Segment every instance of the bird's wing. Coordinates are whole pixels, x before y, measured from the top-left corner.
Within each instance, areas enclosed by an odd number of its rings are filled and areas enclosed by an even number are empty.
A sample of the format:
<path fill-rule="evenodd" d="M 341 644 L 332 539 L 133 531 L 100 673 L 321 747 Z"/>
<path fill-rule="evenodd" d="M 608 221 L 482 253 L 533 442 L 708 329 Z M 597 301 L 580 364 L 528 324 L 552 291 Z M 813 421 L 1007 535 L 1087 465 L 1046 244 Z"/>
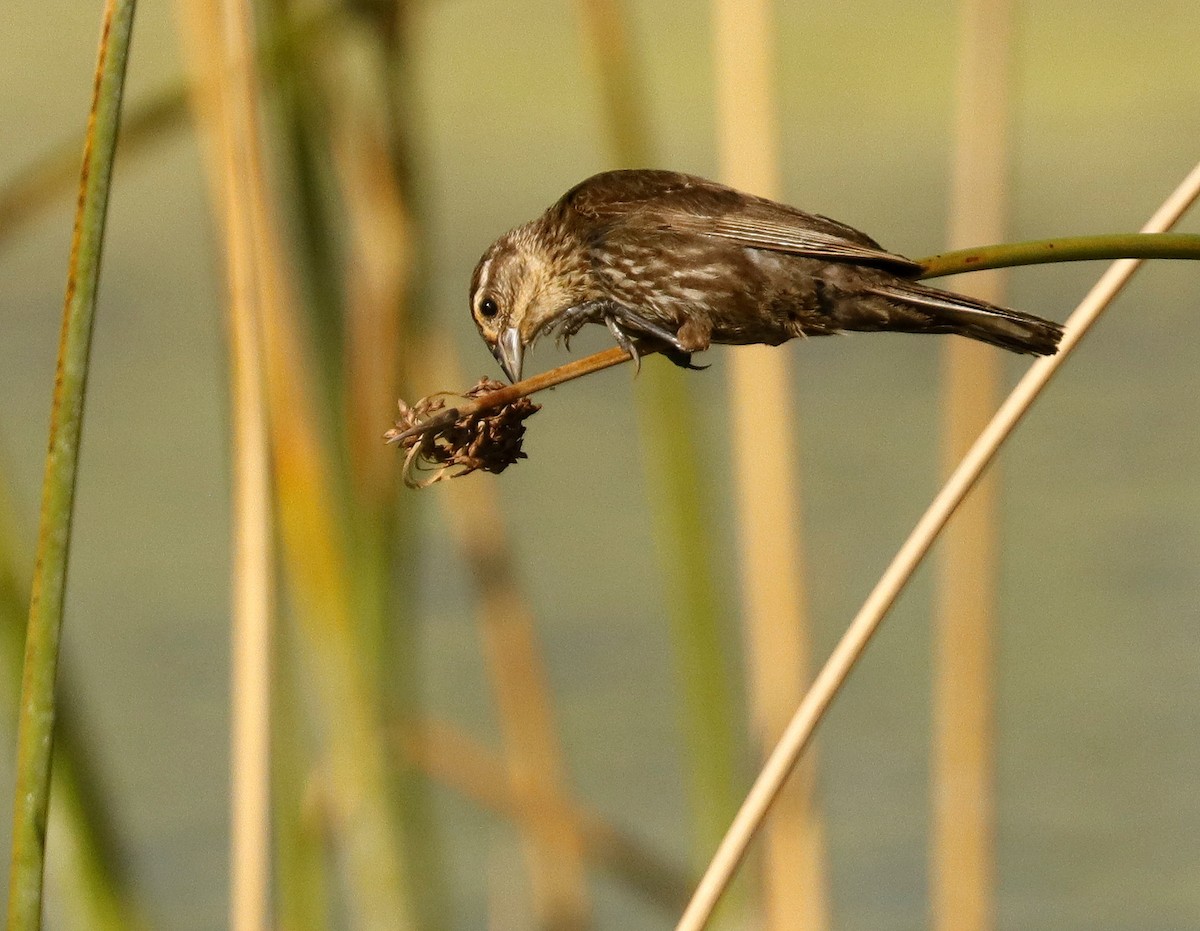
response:
<path fill-rule="evenodd" d="M 593 219 L 668 231 L 687 232 L 733 241 L 747 247 L 833 261 L 853 262 L 880 267 L 906 277 L 920 272 L 920 264 L 886 250 L 866 235 L 840 222 L 761 198 L 744 195 L 728 187 L 693 176 L 665 171 L 634 170 L 608 172 L 588 179 L 564 196 L 574 209 Z"/>
<path fill-rule="evenodd" d="M 904 276 L 919 272 L 921 267 L 918 263 L 885 250 L 872 240 L 854 230 L 821 216 L 809 214 L 766 201 L 758 201 L 737 212 L 717 217 L 681 217 L 672 224 L 677 227 L 736 242 L 746 247 L 786 253 L 832 261 L 852 262 L 880 267 Z"/>

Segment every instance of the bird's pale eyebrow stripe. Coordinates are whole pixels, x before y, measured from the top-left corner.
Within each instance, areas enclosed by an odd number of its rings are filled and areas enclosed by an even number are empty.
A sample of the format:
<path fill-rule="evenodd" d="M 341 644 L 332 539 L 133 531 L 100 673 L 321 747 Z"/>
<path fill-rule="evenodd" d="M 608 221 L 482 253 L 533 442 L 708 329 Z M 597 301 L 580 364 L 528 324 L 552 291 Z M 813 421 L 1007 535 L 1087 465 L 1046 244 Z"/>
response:
<path fill-rule="evenodd" d="M 480 265 L 478 282 L 474 296 L 475 302 L 475 310 L 478 311 L 480 302 L 486 291 L 489 270 L 493 260 L 492 258 L 488 258 Z"/>

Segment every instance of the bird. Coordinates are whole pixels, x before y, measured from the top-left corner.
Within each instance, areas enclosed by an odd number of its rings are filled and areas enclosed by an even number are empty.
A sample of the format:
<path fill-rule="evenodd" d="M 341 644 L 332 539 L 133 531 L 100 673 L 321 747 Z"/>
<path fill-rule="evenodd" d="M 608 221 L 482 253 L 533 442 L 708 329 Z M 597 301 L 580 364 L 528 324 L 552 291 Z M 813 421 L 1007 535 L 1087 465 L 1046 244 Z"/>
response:
<path fill-rule="evenodd" d="M 714 344 L 780 344 L 791 339 L 855 331 L 958 334 L 1018 353 L 1052 355 L 1064 331 L 1054 322 L 917 282 L 921 264 L 886 250 L 866 234 L 842 223 L 692 175 L 656 169 L 626 169 L 599 173 L 577 184 L 537 218 L 505 233 L 484 252 L 470 280 L 470 309 L 479 332 L 510 381 L 521 380 L 526 349 L 541 336 L 553 332 L 565 343 L 586 324 L 602 324 L 638 364 L 641 352 L 651 348 L 692 369 L 692 355 Z"/>

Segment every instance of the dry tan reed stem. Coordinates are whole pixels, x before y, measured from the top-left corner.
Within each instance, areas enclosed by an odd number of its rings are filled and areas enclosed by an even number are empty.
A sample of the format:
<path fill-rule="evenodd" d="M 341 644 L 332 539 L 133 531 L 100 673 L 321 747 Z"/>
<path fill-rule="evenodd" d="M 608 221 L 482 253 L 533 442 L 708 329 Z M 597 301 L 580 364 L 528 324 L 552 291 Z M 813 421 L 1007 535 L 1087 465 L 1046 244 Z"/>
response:
<path fill-rule="evenodd" d="M 539 928 L 587 927 L 592 919 L 580 825 L 557 800 L 569 797 L 567 769 L 557 735 L 551 691 L 529 601 L 521 587 L 512 558 L 513 546 L 491 482 L 453 482 L 440 496 L 453 538 L 464 556 L 475 580 L 478 621 L 496 712 L 503 736 L 507 783 L 519 803 L 512 809 L 515 827 L 521 835 L 533 893 L 533 906 Z M 434 372 L 454 383 L 462 383 L 461 367 L 445 334 L 428 351 L 420 354 L 430 378 Z"/>
<path fill-rule="evenodd" d="M 223 169 L 211 177 L 224 221 L 233 226 L 232 210 L 245 210 L 254 235 L 249 259 L 258 281 L 274 490 L 280 500 L 276 526 L 286 559 L 305 646 L 321 660 L 311 668 L 324 739 L 328 741 L 336 836 L 347 885 L 347 904 L 362 925 L 385 921 L 403 927 L 409 924 L 411 908 L 404 881 L 408 874 L 396 838 L 385 760 L 377 739 L 378 725 L 361 680 L 361 657 L 351 640 L 350 585 L 331 494 L 332 487 L 310 397 L 305 358 L 289 310 L 294 306 L 270 207 L 267 183 L 262 169 L 253 70 L 238 69 L 245 87 L 229 102 L 212 76 L 232 76 L 228 70 L 212 64 L 225 58 L 248 63 L 253 45 L 249 17 L 225 32 L 219 0 L 182 0 L 183 19 L 190 27 L 185 45 L 200 57 L 196 96 L 209 157 Z M 244 901 L 236 890 L 230 918 L 235 928 L 261 928 L 269 918 L 266 900 Z M 229 193 L 224 165 L 233 165 L 242 198 Z M 242 14 L 236 0 L 225 0 L 225 15 L 235 18 Z M 221 52 L 223 31 L 232 42 L 241 39 L 232 49 Z M 222 113 L 227 106 L 245 107 L 240 116 Z M 249 874 L 242 881 L 244 890 L 258 884 Z"/>
<path fill-rule="evenodd" d="M 704 927 L 747 850 L 749 844 L 837 692 L 899 594 L 959 504 L 964 499 L 1016 425 L 1096 320 L 1141 265 L 1141 260 L 1127 259 L 1114 262 L 1071 315 L 1058 354 L 1037 360 L 1000 407 L 938 494 L 894 557 L 815 680 L 747 796 L 677 926 L 677 931 L 698 931 Z M 1196 166 L 1143 227 L 1142 232 L 1159 232 L 1170 228 L 1200 195 L 1200 164 Z"/>
<path fill-rule="evenodd" d="M 802 695 L 811 662 L 810 627 L 806 609 L 797 452 L 799 432 L 792 395 L 789 355 L 775 347 L 747 346 L 730 353 L 728 389 L 744 635 L 746 643 L 748 700 L 757 748 L 762 755 L 778 740 Z M 781 186 L 774 94 L 774 64 L 770 0 L 713 0 L 718 150 L 722 179 L 735 188 L 779 199 Z M 828 926 L 823 830 L 815 804 L 815 761 L 808 759 L 776 802 L 776 820 L 764 837 L 762 918 L 764 930 L 780 931 L 799 927 L 816 931 Z M 773 437 L 773 455 L 760 455 L 762 437 Z"/>
<path fill-rule="evenodd" d="M 994 919 L 993 646 L 996 609 L 999 487 L 995 470 L 983 477 L 946 528 L 938 568 L 934 635 L 931 889 L 933 925 L 940 931 L 986 931 Z M 948 249 L 958 249 L 980 242 L 1001 242 L 1008 236 L 1010 157 L 1009 132 L 1012 73 L 1012 0 L 961 0 L 960 9 L 955 139 L 952 166 Z M 944 341 L 943 405 L 943 460 L 948 474 L 987 424 L 1000 399 L 1001 372 L 1007 360 L 992 348 L 972 340 L 953 339 Z M 1006 271 L 993 270 L 952 280 L 951 287 L 995 303 L 1002 303 Z"/>
<path fill-rule="evenodd" d="M 234 539 L 233 556 L 231 756 L 231 873 L 230 924 L 235 931 L 254 931 L 268 926 L 270 910 L 270 655 L 273 569 L 271 499 L 263 362 L 263 282 L 259 276 L 255 245 L 260 235 L 250 204 L 257 148 L 257 95 L 249 11 L 240 0 L 223 0 L 220 11 L 222 38 L 216 46 L 219 104 L 223 132 L 222 170 L 230 297 Z"/>

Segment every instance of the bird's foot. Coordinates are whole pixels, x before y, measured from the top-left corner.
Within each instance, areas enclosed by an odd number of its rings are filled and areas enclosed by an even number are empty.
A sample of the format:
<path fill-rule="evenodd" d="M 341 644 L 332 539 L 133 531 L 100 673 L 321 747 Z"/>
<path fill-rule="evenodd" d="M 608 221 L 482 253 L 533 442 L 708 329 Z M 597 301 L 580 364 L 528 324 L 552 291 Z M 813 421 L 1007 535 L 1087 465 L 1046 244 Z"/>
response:
<path fill-rule="evenodd" d="M 693 365 L 691 361 L 692 351 L 682 343 L 677 335 L 626 308 L 619 308 L 605 316 L 605 322 L 619 345 L 631 355 L 635 365 L 635 372 L 640 372 L 640 356 L 634 335 L 642 338 L 642 342 L 653 346 L 677 366 L 692 370 L 702 370 L 708 367 Z"/>
<path fill-rule="evenodd" d="M 642 315 L 623 306 L 603 301 L 591 301 L 565 309 L 552 324 L 557 343 L 569 350 L 571 338 L 589 323 L 604 323 L 620 347 L 629 353 L 634 362 L 636 370 L 640 372 L 640 357 L 639 344 L 653 346 L 677 366 L 694 370 L 702 370 L 709 366 L 698 366 L 691 363 L 692 352 L 707 348 L 707 341 L 700 345 L 686 329 L 678 335 Z M 688 337 L 681 341 L 681 335 Z"/>
<path fill-rule="evenodd" d="M 650 319 L 626 307 L 618 305 L 611 309 L 606 320 L 611 331 L 613 326 L 611 320 L 615 320 L 626 332 L 649 338 L 652 342 L 661 342 L 681 353 L 687 353 L 690 349 L 682 343 L 677 334 L 656 323 Z"/>
<path fill-rule="evenodd" d="M 606 305 L 599 301 L 591 301 L 565 309 L 553 324 L 556 342 L 569 350 L 570 346 L 570 339 L 589 323 L 600 323 L 605 319 Z"/>

